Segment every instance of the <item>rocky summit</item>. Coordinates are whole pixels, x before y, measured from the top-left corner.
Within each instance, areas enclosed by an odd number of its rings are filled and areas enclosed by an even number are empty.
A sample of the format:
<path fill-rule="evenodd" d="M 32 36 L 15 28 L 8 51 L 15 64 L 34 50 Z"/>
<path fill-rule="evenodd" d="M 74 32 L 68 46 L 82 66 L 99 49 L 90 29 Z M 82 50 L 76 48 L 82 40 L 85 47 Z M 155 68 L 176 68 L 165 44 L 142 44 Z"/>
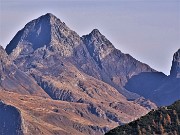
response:
<path fill-rule="evenodd" d="M 101 80 L 109 84 L 115 88 L 121 93 L 129 99 L 134 99 L 138 98 L 138 94 L 131 93 L 123 88 L 130 78 L 134 76 L 143 72 L 158 72 L 151 68 L 147 65 L 138 61 L 128 54 L 123 54 L 120 50 L 116 49 L 110 41 L 96 29 L 94 29 L 91 33 L 82 37 L 82 39 L 92 59 L 93 59 L 100 69 L 100 76 Z"/>
<path fill-rule="evenodd" d="M 59 51 L 60 55 L 63 56 L 71 56 L 73 52 L 73 48 L 79 45 L 80 43 L 80 37 L 73 31 L 68 28 L 65 23 L 53 15 L 49 13 L 47 14 L 42 16 L 30 22 L 21 30 L 17 33 L 13 39 L 6 48 L 7 53 L 12 55 L 14 60 L 15 59 L 20 55 L 26 55 L 30 54 L 36 50 L 44 47 L 52 51 Z"/>

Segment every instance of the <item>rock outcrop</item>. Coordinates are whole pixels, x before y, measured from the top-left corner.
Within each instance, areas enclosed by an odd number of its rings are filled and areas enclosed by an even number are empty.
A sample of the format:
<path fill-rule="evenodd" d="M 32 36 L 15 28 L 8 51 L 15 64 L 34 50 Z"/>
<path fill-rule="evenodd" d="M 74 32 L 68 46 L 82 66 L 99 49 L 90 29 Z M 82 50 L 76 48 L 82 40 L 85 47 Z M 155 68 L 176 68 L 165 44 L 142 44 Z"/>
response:
<path fill-rule="evenodd" d="M 174 54 L 173 58 L 172 65 L 171 69 L 170 74 L 171 77 L 180 78 L 180 49 Z"/>

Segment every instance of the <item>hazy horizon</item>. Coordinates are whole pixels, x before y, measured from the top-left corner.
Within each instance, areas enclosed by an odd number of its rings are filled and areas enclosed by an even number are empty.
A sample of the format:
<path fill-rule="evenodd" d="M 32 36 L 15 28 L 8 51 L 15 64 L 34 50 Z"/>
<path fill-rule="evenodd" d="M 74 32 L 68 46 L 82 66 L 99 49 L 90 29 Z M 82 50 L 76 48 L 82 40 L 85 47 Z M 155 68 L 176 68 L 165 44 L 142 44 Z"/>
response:
<path fill-rule="evenodd" d="M 0 35 L 1 39 L 0 41 L 0 45 L 6 46 L 19 30 L 23 28 L 28 22 L 38 17 L 47 13 L 51 13 L 58 17 L 62 21 L 66 23 L 68 27 L 75 31 L 81 36 L 89 33 L 95 28 L 99 29 L 101 33 L 107 37 L 113 44 L 116 48 L 120 50 L 124 53 L 128 53 L 135 58 L 140 61 L 147 64 L 156 70 L 164 72 L 165 74 L 169 74 L 171 66 L 171 62 L 174 54 L 180 47 L 180 1 L 176 0 L 110 0 L 112 1 L 105 0 L 101 0 L 97 1 L 93 0 L 50 0 L 52 1 L 44 0 L 34 0 L 30 1 L 16 0 L 0 0 Z"/>

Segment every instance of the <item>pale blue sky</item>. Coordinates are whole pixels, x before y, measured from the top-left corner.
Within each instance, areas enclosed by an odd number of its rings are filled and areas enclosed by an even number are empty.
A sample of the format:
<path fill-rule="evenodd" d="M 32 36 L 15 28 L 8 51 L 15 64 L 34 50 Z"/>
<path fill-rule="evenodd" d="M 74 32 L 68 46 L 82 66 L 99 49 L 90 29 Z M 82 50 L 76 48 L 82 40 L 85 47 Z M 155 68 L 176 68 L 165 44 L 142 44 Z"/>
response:
<path fill-rule="evenodd" d="M 89 33 L 95 28 L 99 29 L 115 46 L 117 48 L 121 50 L 122 52 L 131 54 L 132 56 L 141 61 L 148 64 L 155 69 L 163 72 L 169 74 L 172 58 L 173 53 L 180 48 L 180 0 L 0 0 L 0 44 L 5 47 L 10 41 L 17 32 L 18 30 L 22 29 L 27 22 L 49 12 L 55 15 L 68 25 L 71 29 L 75 31 L 81 36 Z"/>

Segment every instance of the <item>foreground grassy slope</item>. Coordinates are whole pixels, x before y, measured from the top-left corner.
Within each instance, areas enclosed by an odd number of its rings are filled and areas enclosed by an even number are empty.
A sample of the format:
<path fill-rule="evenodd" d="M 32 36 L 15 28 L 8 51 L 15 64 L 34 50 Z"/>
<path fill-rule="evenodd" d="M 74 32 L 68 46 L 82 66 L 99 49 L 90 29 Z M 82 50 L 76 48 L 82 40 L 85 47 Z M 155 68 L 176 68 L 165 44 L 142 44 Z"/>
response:
<path fill-rule="evenodd" d="M 173 104 L 170 106 L 166 107 L 162 107 L 157 110 L 154 110 L 149 113 L 145 116 L 144 116 L 137 120 L 125 125 L 121 126 L 118 127 L 112 130 L 105 134 L 106 135 L 153 135 L 151 134 L 160 135 L 179 135 L 180 133 L 180 100 L 178 101 L 177 101 Z"/>

